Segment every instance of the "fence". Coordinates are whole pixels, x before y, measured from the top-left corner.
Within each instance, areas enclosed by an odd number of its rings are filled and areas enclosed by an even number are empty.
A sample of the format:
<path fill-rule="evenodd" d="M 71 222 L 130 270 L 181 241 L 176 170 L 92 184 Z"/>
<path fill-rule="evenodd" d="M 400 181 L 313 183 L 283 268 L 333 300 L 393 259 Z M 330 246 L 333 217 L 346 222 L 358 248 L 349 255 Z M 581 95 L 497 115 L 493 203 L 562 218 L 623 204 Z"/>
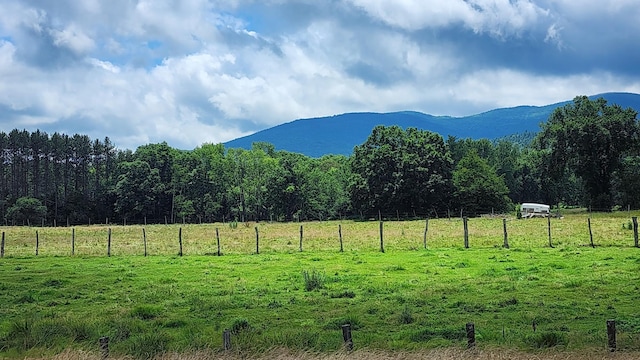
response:
<path fill-rule="evenodd" d="M 2 241 L 0 245 L 0 256 L 48 256 L 81 255 L 85 256 L 116 255 L 200 255 L 245 254 L 269 252 L 330 251 L 358 250 L 383 252 L 388 251 L 418 250 L 422 248 L 491 247 L 518 248 L 568 246 L 638 246 L 638 224 L 636 215 L 630 218 L 612 216 L 595 218 L 575 215 L 560 219 L 520 219 L 494 218 L 428 219 L 417 221 L 340 222 L 336 221 L 300 223 L 244 223 L 188 225 L 114 226 L 88 226 L 68 228 L 47 228 L 13 227 L 2 228 Z"/>
<path fill-rule="evenodd" d="M 617 341 L 616 320 L 610 319 L 606 321 L 607 345 L 608 352 L 615 352 L 617 349 Z M 351 324 L 344 324 L 341 328 L 342 331 L 343 345 L 344 350 L 351 351 L 354 349 L 354 342 Z M 467 349 L 471 349 L 475 348 L 477 344 L 476 337 L 476 330 L 474 322 L 465 323 L 464 331 L 466 338 Z M 109 345 L 110 337 L 101 337 L 99 340 L 99 347 L 102 360 L 108 359 L 110 354 Z M 222 336 L 222 350 L 227 351 L 233 350 L 232 333 L 229 329 L 224 329 Z M 547 340 L 544 345 L 551 347 L 558 345 Z M 536 324 L 535 321 L 532 325 L 532 331 L 536 333 Z"/>

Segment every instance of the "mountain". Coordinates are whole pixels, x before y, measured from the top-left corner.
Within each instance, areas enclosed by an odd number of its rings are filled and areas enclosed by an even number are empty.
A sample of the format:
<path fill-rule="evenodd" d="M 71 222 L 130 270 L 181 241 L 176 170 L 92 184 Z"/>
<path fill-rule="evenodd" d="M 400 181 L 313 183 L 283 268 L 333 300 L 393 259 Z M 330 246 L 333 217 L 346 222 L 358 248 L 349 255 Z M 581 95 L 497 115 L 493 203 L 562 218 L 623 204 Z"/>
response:
<path fill-rule="evenodd" d="M 277 150 L 283 150 L 304 154 L 311 157 L 320 157 L 327 154 L 337 154 L 350 155 L 356 145 L 362 144 L 370 134 L 373 128 L 378 125 L 397 125 L 403 128 L 413 127 L 438 133 L 444 137 L 451 135 L 459 138 L 494 139 L 525 132 L 539 132 L 541 123 L 547 120 L 553 110 L 572 101 L 573 100 L 542 106 L 522 106 L 497 109 L 479 114 L 463 117 L 435 116 L 418 112 L 407 111 L 388 113 L 350 113 L 326 117 L 296 120 L 254 133 L 225 143 L 225 147 L 250 149 L 253 142 L 268 142 L 273 144 Z M 591 96 L 592 100 L 603 96 L 610 104 L 617 104 L 624 108 L 632 107 L 640 113 L 640 94 L 624 93 L 607 93 Z"/>

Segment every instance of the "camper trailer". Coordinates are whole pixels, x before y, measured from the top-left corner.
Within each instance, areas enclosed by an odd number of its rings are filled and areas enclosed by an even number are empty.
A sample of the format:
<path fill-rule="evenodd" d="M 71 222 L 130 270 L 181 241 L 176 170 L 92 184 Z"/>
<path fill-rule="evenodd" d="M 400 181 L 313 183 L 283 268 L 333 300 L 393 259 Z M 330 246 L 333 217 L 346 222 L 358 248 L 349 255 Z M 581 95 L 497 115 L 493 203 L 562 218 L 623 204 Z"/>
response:
<path fill-rule="evenodd" d="M 533 203 L 522 203 L 520 209 L 522 218 L 541 217 L 546 217 L 550 216 L 550 207 L 549 205 Z"/>

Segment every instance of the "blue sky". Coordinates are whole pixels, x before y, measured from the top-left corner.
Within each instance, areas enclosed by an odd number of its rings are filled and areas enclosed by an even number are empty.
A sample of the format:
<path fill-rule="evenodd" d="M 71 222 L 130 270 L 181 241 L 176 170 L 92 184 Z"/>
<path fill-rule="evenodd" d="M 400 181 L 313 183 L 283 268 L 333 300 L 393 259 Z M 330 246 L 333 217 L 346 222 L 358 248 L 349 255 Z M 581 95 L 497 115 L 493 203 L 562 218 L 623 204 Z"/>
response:
<path fill-rule="evenodd" d="M 295 119 L 332 115 L 346 112 L 414 110 L 436 115 L 466 116 L 499 107 L 548 104 L 586 95 L 617 91 L 640 93 L 640 2 L 635 0 L 325 0 L 214 0 L 80 0 L 0 0 L 0 132 L 21 129 L 84 134 L 101 139 L 108 135 L 118 147 L 134 149 L 139 145 L 164 141 L 177 148 L 192 149 L 201 144 L 223 142 Z"/>

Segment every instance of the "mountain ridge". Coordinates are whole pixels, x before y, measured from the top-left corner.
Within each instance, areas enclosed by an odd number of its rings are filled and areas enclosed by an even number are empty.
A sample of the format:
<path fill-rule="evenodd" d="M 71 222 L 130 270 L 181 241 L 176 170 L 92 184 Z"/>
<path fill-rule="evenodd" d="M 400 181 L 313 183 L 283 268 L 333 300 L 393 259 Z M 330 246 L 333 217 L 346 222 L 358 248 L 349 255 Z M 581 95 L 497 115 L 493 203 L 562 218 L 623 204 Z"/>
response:
<path fill-rule="evenodd" d="M 494 139 L 525 132 L 539 132 L 541 122 L 546 121 L 553 110 L 574 100 L 567 101 L 541 106 L 522 105 L 513 107 L 493 109 L 482 113 L 461 117 L 442 115 L 438 116 L 410 110 L 384 113 L 368 112 L 359 112 L 339 114 L 323 117 L 299 119 L 259 131 L 253 134 L 232 140 L 224 144 L 226 148 L 241 148 L 250 149 L 253 142 L 268 142 L 274 145 L 276 149 L 299 153 L 312 157 L 319 157 L 329 154 L 351 155 L 353 147 L 366 141 L 373 128 L 378 125 L 397 125 L 403 128 L 413 127 L 438 133 L 445 138 L 451 135 L 459 138 Z M 621 92 L 612 92 L 589 96 L 590 99 L 605 98 L 609 105 L 616 104 L 624 108 L 631 107 L 640 113 L 640 94 Z"/>

